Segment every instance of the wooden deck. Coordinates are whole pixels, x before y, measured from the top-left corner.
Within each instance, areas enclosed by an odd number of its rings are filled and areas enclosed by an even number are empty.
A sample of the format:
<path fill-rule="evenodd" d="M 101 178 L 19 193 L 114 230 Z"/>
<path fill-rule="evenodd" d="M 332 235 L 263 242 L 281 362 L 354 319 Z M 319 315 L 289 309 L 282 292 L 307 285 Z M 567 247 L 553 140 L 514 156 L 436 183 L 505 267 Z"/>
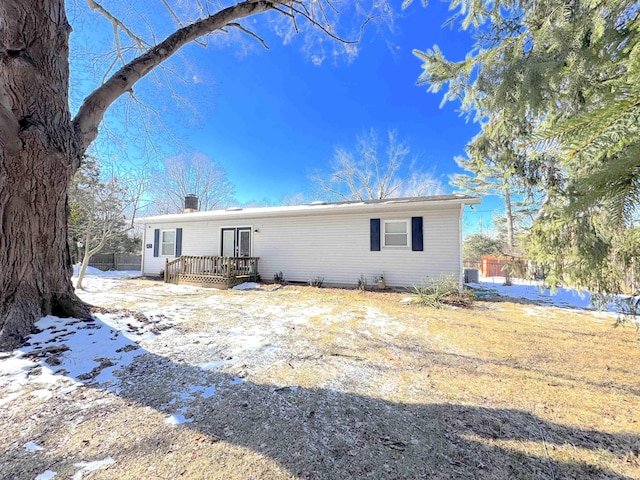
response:
<path fill-rule="evenodd" d="M 182 256 L 172 261 L 167 260 L 164 271 L 164 283 L 185 284 L 222 289 L 227 289 L 244 282 L 259 280 L 258 265 L 259 257 L 235 257 L 213 256 Z"/>

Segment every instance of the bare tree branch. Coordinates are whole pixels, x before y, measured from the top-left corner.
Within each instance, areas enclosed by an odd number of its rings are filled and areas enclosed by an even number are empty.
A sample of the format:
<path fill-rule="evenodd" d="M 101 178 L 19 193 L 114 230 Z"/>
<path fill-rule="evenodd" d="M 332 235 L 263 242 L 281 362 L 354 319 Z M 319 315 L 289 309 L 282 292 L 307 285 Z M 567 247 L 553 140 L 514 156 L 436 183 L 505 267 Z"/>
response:
<path fill-rule="evenodd" d="M 135 41 L 139 49 L 142 50 L 147 47 L 149 47 L 149 44 L 135 34 L 121 21 L 94 0 L 86 0 L 90 9 L 98 12 L 108 19 L 112 23 L 115 32 L 116 42 L 118 42 L 118 29 L 122 30 L 125 34 Z"/>
<path fill-rule="evenodd" d="M 286 11 L 274 6 L 273 9 L 284 15 L 294 19 L 294 21 L 296 16 L 301 16 L 314 26 L 331 38 L 345 44 L 356 44 L 361 41 L 366 25 L 375 17 L 367 17 L 360 27 L 360 30 L 357 38 L 350 40 L 340 36 L 331 31 L 331 26 L 330 22 L 324 25 L 312 17 L 304 4 L 302 10 L 294 7 L 294 4 L 301 3 L 293 1 L 289 2 L 276 0 L 272 3 L 276 3 L 285 6 L 293 13 L 286 12 Z"/>
<path fill-rule="evenodd" d="M 131 89 L 134 84 L 180 49 L 184 45 L 202 36 L 222 28 L 239 19 L 267 11 L 273 8 L 273 4 L 265 0 L 252 0 L 242 2 L 219 11 L 215 14 L 179 29 L 157 45 L 142 55 L 129 62 L 86 98 L 73 121 L 74 128 L 78 136 L 80 153 L 84 151 L 96 137 L 98 133 L 98 127 L 107 108 L 123 93 Z"/>
<path fill-rule="evenodd" d="M 237 28 L 256 39 L 262 44 L 265 49 L 269 50 L 269 47 L 265 40 L 253 32 L 245 28 L 241 25 L 238 23 L 233 22 L 235 23 L 232 23 L 228 24 L 228 26 Z"/>

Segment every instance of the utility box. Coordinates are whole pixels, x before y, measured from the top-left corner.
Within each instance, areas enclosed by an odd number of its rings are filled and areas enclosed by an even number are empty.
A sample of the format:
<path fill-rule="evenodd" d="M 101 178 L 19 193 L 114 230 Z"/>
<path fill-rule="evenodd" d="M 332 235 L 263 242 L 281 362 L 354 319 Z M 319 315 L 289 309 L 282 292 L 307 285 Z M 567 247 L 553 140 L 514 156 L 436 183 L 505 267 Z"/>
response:
<path fill-rule="evenodd" d="M 479 270 L 477 269 L 464 269 L 464 283 L 479 283 Z"/>

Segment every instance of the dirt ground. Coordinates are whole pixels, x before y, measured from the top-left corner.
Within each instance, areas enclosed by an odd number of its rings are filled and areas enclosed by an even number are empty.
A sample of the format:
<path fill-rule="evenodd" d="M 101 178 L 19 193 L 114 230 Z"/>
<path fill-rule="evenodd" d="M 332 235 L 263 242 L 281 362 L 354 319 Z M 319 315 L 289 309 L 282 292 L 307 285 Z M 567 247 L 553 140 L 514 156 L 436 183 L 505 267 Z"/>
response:
<path fill-rule="evenodd" d="M 0 479 L 79 478 L 106 479 L 417 479 L 481 478 L 485 479 L 640 478 L 640 339 L 634 328 L 613 328 L 615 316 L 511 301 L 479 301 L 472 309 L 429 309 L 407 302 L 405 294 L 290 286 L 265 286 L 259 290 L 222 291 L 176 286 L 139 279 L 114 279 L 87 284 L 86 300 L 102 307 L 97 321 L 86 324 L 60 319 L 61 330 L 49 329 L 47 345 L 25 370 L 19 385 L 0 369 Z M 90 334 L 108 334 L 83 353 L 70 343 L 71 335 Z M 89 355 L 98 367 L 75 378 L 71 369 Z M 107 341 L 118 338 L 129 343 L 110 353 Z M 102 382 L 101 378 L 112 367 L 114 379 Z M 16 358 L 3 354 L 0 363 L 11 364 Z"/>

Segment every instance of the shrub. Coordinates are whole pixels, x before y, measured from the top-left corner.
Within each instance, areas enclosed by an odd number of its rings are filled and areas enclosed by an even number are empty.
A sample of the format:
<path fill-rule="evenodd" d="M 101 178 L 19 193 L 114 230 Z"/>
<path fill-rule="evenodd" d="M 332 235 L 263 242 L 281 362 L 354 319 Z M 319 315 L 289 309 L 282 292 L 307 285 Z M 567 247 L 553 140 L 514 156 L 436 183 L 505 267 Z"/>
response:
<path fill-rule="evenodd" d="M 367 280 L 366 278 L 362 273 L 357 281 L 357 289 L 363 291 L 365 291 L 367 288 Z"/>
<path fill-rule="evenodd" d="M 421 286 L 412 286 L 412 293 L 417 297 L 416 301 L 422 305 L 438 309 L 442 308 L 446 305 L 463 306 L 470 306 L 473 301 L 473 295 L 467 292 L 459 290 L 459 285 L 457 279 L 452 275 L 443 275 L 438 278 L 425 280 Z"/>
<path fill-rule="evenodd" d="M 281 285 L 284 281 L 284 277 L 282 271 L 275 273 L 273 278 L 275 283 L 280 283 Z"/>
<path fill-rule="evenodd" d="M 323 277 L 316 277 L 310 281 L 310 286 L 320 288 L 322 287 L 324 279 Z"/>
<path fill-rule="evenodd" d="M 377 285 L 380 288 L 386 288 L 386 282 L 384 276 L 384 274 L 381 274 L 383 275 L 373 277 L 373 283 Z"/>

